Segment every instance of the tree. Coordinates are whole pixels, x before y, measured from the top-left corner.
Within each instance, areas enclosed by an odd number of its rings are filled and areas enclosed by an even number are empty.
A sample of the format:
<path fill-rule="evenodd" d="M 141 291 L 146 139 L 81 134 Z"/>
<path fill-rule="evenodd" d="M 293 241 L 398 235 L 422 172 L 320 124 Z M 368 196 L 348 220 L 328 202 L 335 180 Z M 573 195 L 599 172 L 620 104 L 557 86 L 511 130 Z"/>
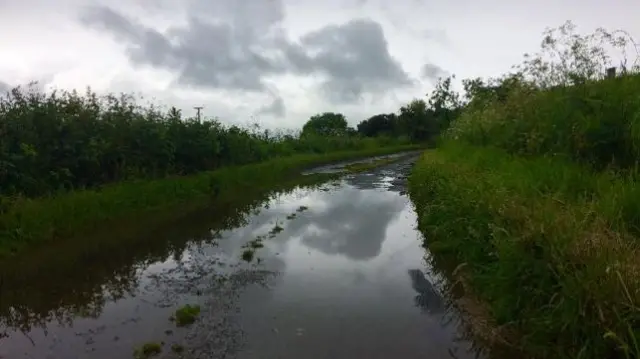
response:
<path fill-rule="evenodd" d="M 383 134 L 388 135 L 392 135 L 397 134 L 397 116 L 393 113 L 388 114 L 379 114 L 371 117 L 361 122 L 357 127 L 358 133 L 364 136 L 371 137 L 379 136 Z"/>
<path fill-rule="evenodd" d="M 412 141 L 424 141 L 434 136 L 437 131 L 437 124 L 432 112 L 428 109 L 427 104 L 423 99 L 414 99 L 408 104 L 400 108 L 400 114 L 398 117 L 398 121 L 404 133 L 406 133 Z"/>
<path fill-rule="evenodd" d="M 348 132 L 348 125 L 346 119 L 343 114 L 330 112 L 326 112 L 312 116 L 305 124 L 302 129 L 302 136 L 310 135 L 313 134 L 325 136 L 345 136 Z"/>
<path fill-rule="evenodd" d="M 437 123 L 437 131 L 439 133 L 446 129 L 455 118 L 458 117 L 461 111 L 461 104 L 459 94 L 451 88 L 453 76 L 444 79 L 440 79 L 436 85 L 434 90 L 429 97 L 428 103 L 429 105 L 429 109 L 433 114 Z"/>

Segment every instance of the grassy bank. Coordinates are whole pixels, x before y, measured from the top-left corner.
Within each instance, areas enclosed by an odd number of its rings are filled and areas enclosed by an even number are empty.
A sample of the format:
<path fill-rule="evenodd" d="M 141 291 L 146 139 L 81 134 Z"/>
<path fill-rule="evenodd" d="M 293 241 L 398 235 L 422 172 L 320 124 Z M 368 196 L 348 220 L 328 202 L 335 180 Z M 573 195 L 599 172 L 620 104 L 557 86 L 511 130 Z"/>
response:
<path fill-rule="evenodd" d="M 501 150 L 468 146 L 458 142 L 448 142 L 436 150 L 428 151 L 417 164 L 410 178 L 409 189 L 419 217 L 419 226 L 426 238 L 425 243 L 433 253 L 461 265 L 458 274 L 478 298 L 488 306 L 496 341 L 504 341 L 535 358 L 634 358 L 640 356 L 640 277 L 638 273 L 639 243 L 633 235 L 637 233 L 640 196 L 640 184 L 608 173 L 593 173 L 582 167 L 559 159 L 539 158 L 526 159 L 510 155 Z"/>
<path fill-rule="evenodd" d="M 280 182 L 298 175 L 301 169 L 337 161 L 391 153 L 419 148 L 415 145 L 404 145 L 343 152 L 339 152 L 316 155 L 297 155 L 279 158 L 256 164 L 227 167 L 215 171 L 180 177 L 172 177 L 154 180 L 141 180 L 107 185 L 98 189 L 75 191 L 45 198 L 29 199 L 20 199 L 12 203 L 0 217 L 0 256 L 16 253 L 25 248 L 28 244 L 39 243 L 94 228 L 119 219 L 134 216 L 144 216 L 146 212 L 161 210 L 171 210 L 182 213 L 190 209 L 216 201 L 228 201 L 244 191 L 270 187 Z"/>

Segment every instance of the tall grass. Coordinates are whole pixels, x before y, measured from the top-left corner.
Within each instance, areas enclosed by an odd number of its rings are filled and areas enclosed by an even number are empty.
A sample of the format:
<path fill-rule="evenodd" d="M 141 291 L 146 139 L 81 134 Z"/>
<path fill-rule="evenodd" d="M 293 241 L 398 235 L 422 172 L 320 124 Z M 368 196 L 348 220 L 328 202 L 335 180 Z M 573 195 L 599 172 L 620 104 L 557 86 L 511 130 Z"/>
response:
<path fill-rule="evenodd" d="M 464 278 L 476 294 L 489 305 L 496 326 L 513 344 L 529 355 L 541 358 L 631 358 L 640 356 L 640 280 L 638 263 L 640 244 L 629 229 L 637 223 L 636 217 L 625 217 L 623 209 L 630 203 L 640 203 L 640 183 L 618 179 L 608 174 L 593 174 L 587 170 L 561 160 L 548 158 L 526 159 L 511 156 L 499 150 L 465 146 L 459 143 L 450 143 L 423 156 L 410 177 L 410 195 L 417 208 L 420 228 L 426 235 L 426 244 L 434 254 L 452 258 L 459 263 L 464 263 Z"/>
<path fill-rule="evenodd" d="M 557 29 L 547 31 L 543 40 L 541 52 L 527 57 L 517 71 L 496 79 L 465 81 L 468 102 L 463 114 L 448 130 L 446 137 L 457 139 L 477 145 L 492 145 L 520 155 L 549 155 L 566 157 L 599 169 L 614 167 L 629 169 L 637 167 L 640 149 L 640 54 L 632 65 L 618 67 L 619 77 L 607 78 L 604 70 L 614 65 L 606 50 L 610 47 L 624 53 L 630 46 L 638 52 L 638 47 L 626 33 L 606 31 L 602 28 L 590 35 L 577 34 L 573 25 L 568 23 Z"/>
<path fill-rule="evenodd" d="M 497 339 L 505 339 L 527 356 L 541 358 L 640 358 L 640 221 L 640 187 L 638 165 L 640 149 L 640 69 L 638 62 L 628 65 L 625 50 L 637 47 L 628 33 L 599 30 L 589 36 L 578 35 L 570 22 L 557 29 L 546 31 L 540 53 L 529 56 L 514 72 L 497 79 L 465 80 L 466 101 L 461 115 L 444 134 L 438 149 L 427 153 L 416 166 L 410 178 L 410 196 L 416 206 L 420 228 L 426 235 L 425 243 L 436 256 L 449 259 L 459 264 L 455 275 L 487 305 Z M 605 70 L 613 65 L 607 49 L 618 49 L 625 59 L 616 77 L 605 77 Z"/>
<path fill-rule="evenodd" d="M 582 163 L 601 169 L 611 166 L 634 169 L 637 165 L 640 152 L 640 74 L 631 74 L 621 77 L 587 82 L 569 87 L 559 87 L 551 89 L 531 89 L 523 84 L 511 89 L 503 102 L 493 102 L 485 106 L 471 109 L 462 114 L 461 118 L 454 123 L 447 136 L 478 145 L 494 145 L 519 155 L 562 155 Z"/>

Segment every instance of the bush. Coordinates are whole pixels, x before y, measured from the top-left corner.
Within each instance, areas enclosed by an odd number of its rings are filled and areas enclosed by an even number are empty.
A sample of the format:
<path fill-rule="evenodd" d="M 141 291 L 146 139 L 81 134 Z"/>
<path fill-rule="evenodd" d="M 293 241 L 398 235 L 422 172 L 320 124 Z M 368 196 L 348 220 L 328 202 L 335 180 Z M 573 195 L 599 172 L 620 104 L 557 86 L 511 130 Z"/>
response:
<path fill-rule="evenodd" d="M 99 187 L 105 184 L 126 180 L 191 174 L 227 166 L 254 163 L 277 157 L 301 153 L 318 154 L 339 151 L 373 148 L 393 143 L 398 144 L 400 140 L 363 139 L 357 136 L 328 136 L 311 135 L 302 137 L 275 133 L 257 128 L 246 129 L 235 126 L 226 126 L 215 120 L 199 121 L 193 118 L 184 118 L 176 107 L 165 111 L 154 105 L 141 106 L 129 95 L 99 97 L 88 89 L 84 96 L 75 92 L 59 91 L 46 95 L 32 86 L 27 89 L 15 88 L 0 101 L 0 196 L 11 197 L 19 196 L 36 197 L 64 191 Z"/>
<path fill-rule="evenodd" d="M 448 131 L 446 137 L 458 139 L 477 145 L 493 145 L 519 155 L 547 155 L 567 157 L 598 169 L 603 169 L 610 166 L 628 169 L 636 167 L 640 148 L 640 80 L 639 67 L 635 65 L 629 69 L 622 65 L 622 76 L 605 79 L 605 70 L 611 66 L 611 62 L 604 49 L 608 46 L 619 49 L 623 52 L 632 40 L 627 36 L 619 36 L 601 29 L 588 36 L 582 36 L 574 33 L 575 27 L 568 23 L 555 30 L 548 30 L 543 41 L 541 53 L 534 56 L 528 56 L 517 72 L 485 82 L 479 79 L 465 81 L 466 96 L 468 101 L 464 112 Z"/>

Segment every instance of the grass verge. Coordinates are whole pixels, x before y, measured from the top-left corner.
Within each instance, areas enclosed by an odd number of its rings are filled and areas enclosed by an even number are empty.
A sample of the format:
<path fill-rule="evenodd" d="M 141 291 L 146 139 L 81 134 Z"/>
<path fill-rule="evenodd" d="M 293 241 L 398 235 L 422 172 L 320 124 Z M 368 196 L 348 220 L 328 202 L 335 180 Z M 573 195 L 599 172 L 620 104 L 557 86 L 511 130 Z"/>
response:
<path fill-rule="evenodd" d="M 415 145 L 404 145 L 363 150 L 316 155 L 300 155 L 278 158 L 258 164 L 230 167 L 191 176 L 166 178 L 157 180 L 124 182 L 92 190 L 78 191 L 45 198 L 33 199 L 19 199 L 9 205 L 7 210 L 0 215 L 0 258 L 18 253 L 30 244 L 41 243 L 57 238 L 70 236 L 82 231 L 94 230 L 101 226 L 117 224 L 118 220 L 144 216 L 145 213 L 170 210 L 175 211 L 180 215 L 189 210 L 218 201 L 226 201 L 249 189 L 268 188 L 299 174 L 300 170 L 337 161 L 387 154 L 419 148 Z"/>
<path fill-rule="evenodd" d="M 524 159 L 511 156 L 499 150 L 471 147 L 456 143 L 446 143 L 439 149 L 426 152 L 416 165 L 409 180 L 409 193 L 416 207 L 420 229 L 425 235 L 425 243 L 434 255 L 459 264 L 455 276 L 486 306 L 495 343 L 507 343 L 531 357 L 548 358 L 636 358 L 640 353 L 640 308 L 639 243 L 634 236 L 640 199 L 640 186 L 630 178 L 619 178 L 610 173 L 595 174 L 576 165 L 556 159 Z"/>

